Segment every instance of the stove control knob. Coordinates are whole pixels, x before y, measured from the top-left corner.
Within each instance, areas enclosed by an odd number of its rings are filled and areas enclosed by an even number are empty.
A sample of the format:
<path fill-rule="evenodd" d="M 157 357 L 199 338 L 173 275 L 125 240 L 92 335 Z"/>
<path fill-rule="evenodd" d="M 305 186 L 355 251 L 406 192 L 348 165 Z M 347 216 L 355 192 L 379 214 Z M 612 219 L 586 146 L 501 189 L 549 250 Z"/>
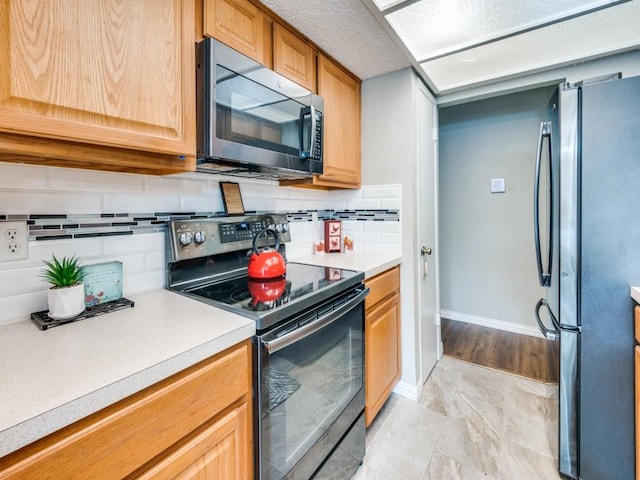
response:
<path fill-rule="evenodd" d="M 192 241 L 192 236 L 191 232 L 184 232 L 179 235 L 179 243 L 183 246 L 188 246 Z"/>
<path fill-rule="evenodd" d="M 276 227 L 276 231 L 280 233 L 281 232 L 283 231 L 283 227 L 282 224 L 277 224 Z"/>
<path fill-rule="evenodd" d="M 205 232 L 203 231 L 197 231 L 194 235 L 194 240 L 196 244 L 202 244 L 206 241 L 207 237 Z"/>
<path fill-rule="evenodd" d="M 284 232 L 288 232 L 289 230 L 289 225 L 287 224 L 283 224 L 282 227 L 282 231 Z"/>

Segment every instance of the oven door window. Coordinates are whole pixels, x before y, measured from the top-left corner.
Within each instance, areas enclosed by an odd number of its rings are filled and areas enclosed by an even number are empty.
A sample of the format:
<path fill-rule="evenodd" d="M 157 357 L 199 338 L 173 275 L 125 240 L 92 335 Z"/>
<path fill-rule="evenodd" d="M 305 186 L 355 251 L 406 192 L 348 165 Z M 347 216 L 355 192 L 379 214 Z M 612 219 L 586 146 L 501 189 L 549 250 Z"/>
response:
<path fill-rule="evenodd" d="M 216 70 L 216 136 L 221 139 L 296 156 L 300 156 L 300 112 L 305 106 L 297 101 L 259 84 L 248 78 L 217 65 Z"/>
<path fill-rule="evenodd" d="M 269 413 L 265 418 L 269 424 L 267 429 L 271 467 L 271 479 L 276 480 L 284 477 L 317 441 L 363 387 L 363 308 L 362 304 L 326 327 L 270 355 L 267 368 L 263 370 L 262 385 L 268 394 L 264 396 L 264 404 L 268 403 Z"/>

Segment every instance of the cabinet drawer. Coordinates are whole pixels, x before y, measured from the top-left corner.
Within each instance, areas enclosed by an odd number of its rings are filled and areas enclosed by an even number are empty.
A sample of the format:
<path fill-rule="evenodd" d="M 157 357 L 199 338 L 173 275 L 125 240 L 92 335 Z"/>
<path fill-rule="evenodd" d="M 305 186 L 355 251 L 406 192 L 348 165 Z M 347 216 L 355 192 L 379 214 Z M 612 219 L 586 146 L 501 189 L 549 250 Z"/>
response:
<path fill-rule="evenodd" d="M 636 341 L 640 342 L 640 306 L 636 306 L 634 311 L 635 313 L 635 337 Z"/>
<path fill-rule="evenodd" d="M 0 460 L 0 479 L 119 478 L 123 478 L 189 434 L 249 392 L 251 348 L 248 341 L 202 362 L 63 429 Z"/>
<path fill-rule="evenodd" d="M 400 287 L 400 271 L 399 267 L 395 267 L 387 271 L 365 281 L 366 286 L 370 288 L 370 292 L 365 301 L 365 310 L 369 309 L 384 299 L 398 292 Z"/>

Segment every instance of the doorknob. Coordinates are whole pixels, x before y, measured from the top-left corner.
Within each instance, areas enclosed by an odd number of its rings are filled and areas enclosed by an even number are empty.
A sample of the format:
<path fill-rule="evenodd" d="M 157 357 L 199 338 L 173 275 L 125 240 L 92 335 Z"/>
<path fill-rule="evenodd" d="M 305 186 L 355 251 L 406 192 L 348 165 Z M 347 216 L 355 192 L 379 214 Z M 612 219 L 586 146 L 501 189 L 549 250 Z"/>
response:
<path fill-rule="evenodd" d="M 421 254 L 422 256 L 427 255 L 431 255 L 432 253 L 432 249 L 429 247 L 424 247 L 424 245 L 421 249 Z"/>

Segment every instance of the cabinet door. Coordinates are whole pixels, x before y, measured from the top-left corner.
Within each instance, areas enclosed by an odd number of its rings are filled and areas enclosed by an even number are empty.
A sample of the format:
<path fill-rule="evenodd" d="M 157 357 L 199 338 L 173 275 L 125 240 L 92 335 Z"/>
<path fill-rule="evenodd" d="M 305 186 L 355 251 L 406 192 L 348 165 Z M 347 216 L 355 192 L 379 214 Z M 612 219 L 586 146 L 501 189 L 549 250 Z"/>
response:
<path fill-rule="evenodd" d="M 204 0 L 204 34 L 217 39 L 253 59 L 260 63 L 265 64 L 264 16 L 261 10 L 247 0 Z"/>
<path fill-rule="evenodd" d="M 311 187 L 327 189 L 342 188 L 358 189 L 361 185 L 361 92 L 360 81 L 348 73 L 330 59 L 319 52 L 317 56 L 317 84 L 318 94 L 324 98 L 324 134 L 323 175 L 315 175 L 310 179 L 280 181 L 280 185 Z"/>
<path fill-rule="evenodd" d="M 274 70 L 282 75 L 312 91 L 316 92 L 316 81 L 315 52 L 311 45 L 303 39 L 278 23 L 275 23 L 274 32 L 274 44 L 273 48 L 274 62 Z"/>
<path fill-rule="evenodd" d="M 207 427 L 172 453 L 137 478 L 143 480 L 244 480 L 250 477 L 250 447 L 248 435 L 248 426 L 247 403 L 231 411 L 219 420 Z"/>
<path fill-rule="evenodd" d="M 317 178 L 322 182 L 330 182 L 356 188 L 360 188 L 361 176 L 361 131 L 360 126 L 361 106 L 360 83 L 330 59 L 319 53 L 318 58 L 318 94 L 324 98 L 324 173 Z"/>
<path fill-rule="evenodd" d="M 194 0 L 96 0 L 89 2 L 77 0 L 1 0 L 0 8 L 0 132 L 48 138 L 167 154 L 195 156 L 195 103 Z"/>
<path fill-rule="evenodd" d="M 205 458 L 217 457 L 210 462 L 224 465 L 229 456 L 221 446 L 228 445 L 234 449 L 235 467 L 240 472 L 248 471 L 246 465 L 251 463 L 250 436 L 250 410 L 245 406 L 250 402 L 251 368 L 251 344 L 247 341 L 218 354 L 56 432 L 7 456 L 0 459 L 0 479 L 7 480 L 40 479 L 38 480 L 125 478 L 154 461 L 188 442 L 199 445 L 209 445 L 211 452 Z M 210 431 L 216 442 L 195 441 L 204 435 L 203 430 Z M 233 439 L 224 440 L 229 435 L 220 433 L 235 430 Z M 238 410 L 229 412 L 234 405 Z M 211 428 L 205 427 L 215 421 Z"/>
<path fill-rule="evenodd" d="M 367 313 L 365 319 L 365 349 L 366 395 L 365 418 L 368 427 L 389 396 L 400 375 L 399 326 L 399 295 L 395 295 Z"/>
<path fill-rule="evenodd" d="M 636 459 L 636 480 L 640 480 L 640 347 L 636 345 L 635 350 L 635 415 L 636 427 L 635 431 Z M 638 307 L 636 307 L 636 318 L 638 318 Z"/>

